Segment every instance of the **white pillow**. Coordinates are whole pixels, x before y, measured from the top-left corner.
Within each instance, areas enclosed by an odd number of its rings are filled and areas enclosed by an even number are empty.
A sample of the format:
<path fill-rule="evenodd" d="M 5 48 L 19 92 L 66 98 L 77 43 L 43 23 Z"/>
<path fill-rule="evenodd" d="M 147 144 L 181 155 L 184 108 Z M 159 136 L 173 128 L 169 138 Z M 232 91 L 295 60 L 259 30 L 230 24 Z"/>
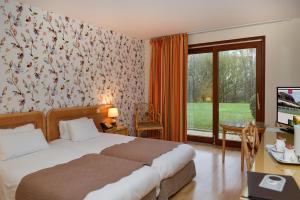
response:
<path fill-rule="evenodd" d="M 21 126 L 11 129 L 0 129 L 0 134 L 3 134 L 16 133 L 30 131 L 34 130 L 35 129 L 34 125 L 30 123 L 31 124 L 28 124 Z"/>
<path fill-rule="evenodd" d="M 72 121 L 85 120 L 89 118 L 84 117 L 82 118 L 72 120 L 64 121 L 59 121 L 59 126 L 60 138 L 69 140 L 71 139 L 70 134 L 68 130 L 68 128 L 67 123 Z"/>
<path fill-rule="evenodd" d="M 67 121 L 59 121 L 59 126 L 60 138 L 65 139 L 70 139 L 70 136 L 68 132 L 67 125 Z"/>
<path fill-rule="evenodd" d="M 45 138 L 41 129 L 35 129 L 31 131 L 30 131 L 15 133 L 4 134 L 0 134 L 0 159 L 2 160 L 6 160 L 27 154 L 28 154 L 44 149 L 48 148 L 49 146 Z"/>
<path fill-rule="evenodd" d="M 71 138 L 72 141 L 82 141 L 90 139 L 96 137 L 98 133 L 98 131 L 92 119 L 87 119 L 83 120 L 71 121 L 67 123 L 68 128 Z"/>

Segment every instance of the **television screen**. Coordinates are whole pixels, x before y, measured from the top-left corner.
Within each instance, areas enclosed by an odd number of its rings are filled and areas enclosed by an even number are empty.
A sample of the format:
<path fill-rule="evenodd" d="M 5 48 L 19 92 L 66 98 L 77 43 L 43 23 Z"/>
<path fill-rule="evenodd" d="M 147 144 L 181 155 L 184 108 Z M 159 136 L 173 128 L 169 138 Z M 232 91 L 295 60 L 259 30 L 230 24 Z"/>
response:
<path fill-rule="evenodd" d="M 293 117 L 295 116 L 300 117 L 300 87 L 296 88 L 297 87 L 278 87 L 277 90 L 277 122 L 288 125 L 293 126 Z"/>

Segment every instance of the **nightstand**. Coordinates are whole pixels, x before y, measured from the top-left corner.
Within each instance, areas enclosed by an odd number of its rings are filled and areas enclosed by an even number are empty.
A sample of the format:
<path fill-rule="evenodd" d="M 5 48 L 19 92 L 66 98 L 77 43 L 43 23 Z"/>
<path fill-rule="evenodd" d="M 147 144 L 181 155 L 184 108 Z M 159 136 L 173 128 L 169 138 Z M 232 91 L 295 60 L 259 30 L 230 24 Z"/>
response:
<path fill-rule="evenodd" d="M 126 126 L 122 125 L 117 125 L 117 127 L 114 127 L 110 129 L 105 130 L 104 132 L 107 133 L 117 134 L 124 135 L 128 136 L 129 135 L 128 128 Z"/>

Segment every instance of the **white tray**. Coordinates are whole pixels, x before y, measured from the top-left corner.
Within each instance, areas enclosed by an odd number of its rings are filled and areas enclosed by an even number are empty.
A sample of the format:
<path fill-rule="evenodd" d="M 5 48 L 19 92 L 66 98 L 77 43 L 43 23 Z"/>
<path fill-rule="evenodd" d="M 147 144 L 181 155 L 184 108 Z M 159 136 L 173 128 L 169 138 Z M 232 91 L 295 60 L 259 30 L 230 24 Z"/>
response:
<path fill-rule="evenodd" d="M 273 146 L 275 145 L 266 145 L 265 147 L 266 149 L 269 153 L 276 161 L 280 163 L 285 164 L 300 165 L 300 160 L 298 156 L 298 161 L 295 162 L 291 161 L 285 161 L 283 158 L 283 154 L 285 153 L 276 151 L 275 147 Z"/>

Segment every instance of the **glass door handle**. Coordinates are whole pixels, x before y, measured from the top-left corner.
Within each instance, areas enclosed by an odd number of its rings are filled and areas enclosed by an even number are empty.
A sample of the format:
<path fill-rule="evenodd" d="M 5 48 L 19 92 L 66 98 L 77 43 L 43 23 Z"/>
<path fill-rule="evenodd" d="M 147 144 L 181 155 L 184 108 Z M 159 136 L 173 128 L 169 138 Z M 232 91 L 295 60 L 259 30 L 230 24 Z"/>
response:
<path fill-rule="evenodd" d="M 259 111 L 260 109 L 260 104 L 259 93 L 255 94 L 257 95 L 257 107 Z"/>

